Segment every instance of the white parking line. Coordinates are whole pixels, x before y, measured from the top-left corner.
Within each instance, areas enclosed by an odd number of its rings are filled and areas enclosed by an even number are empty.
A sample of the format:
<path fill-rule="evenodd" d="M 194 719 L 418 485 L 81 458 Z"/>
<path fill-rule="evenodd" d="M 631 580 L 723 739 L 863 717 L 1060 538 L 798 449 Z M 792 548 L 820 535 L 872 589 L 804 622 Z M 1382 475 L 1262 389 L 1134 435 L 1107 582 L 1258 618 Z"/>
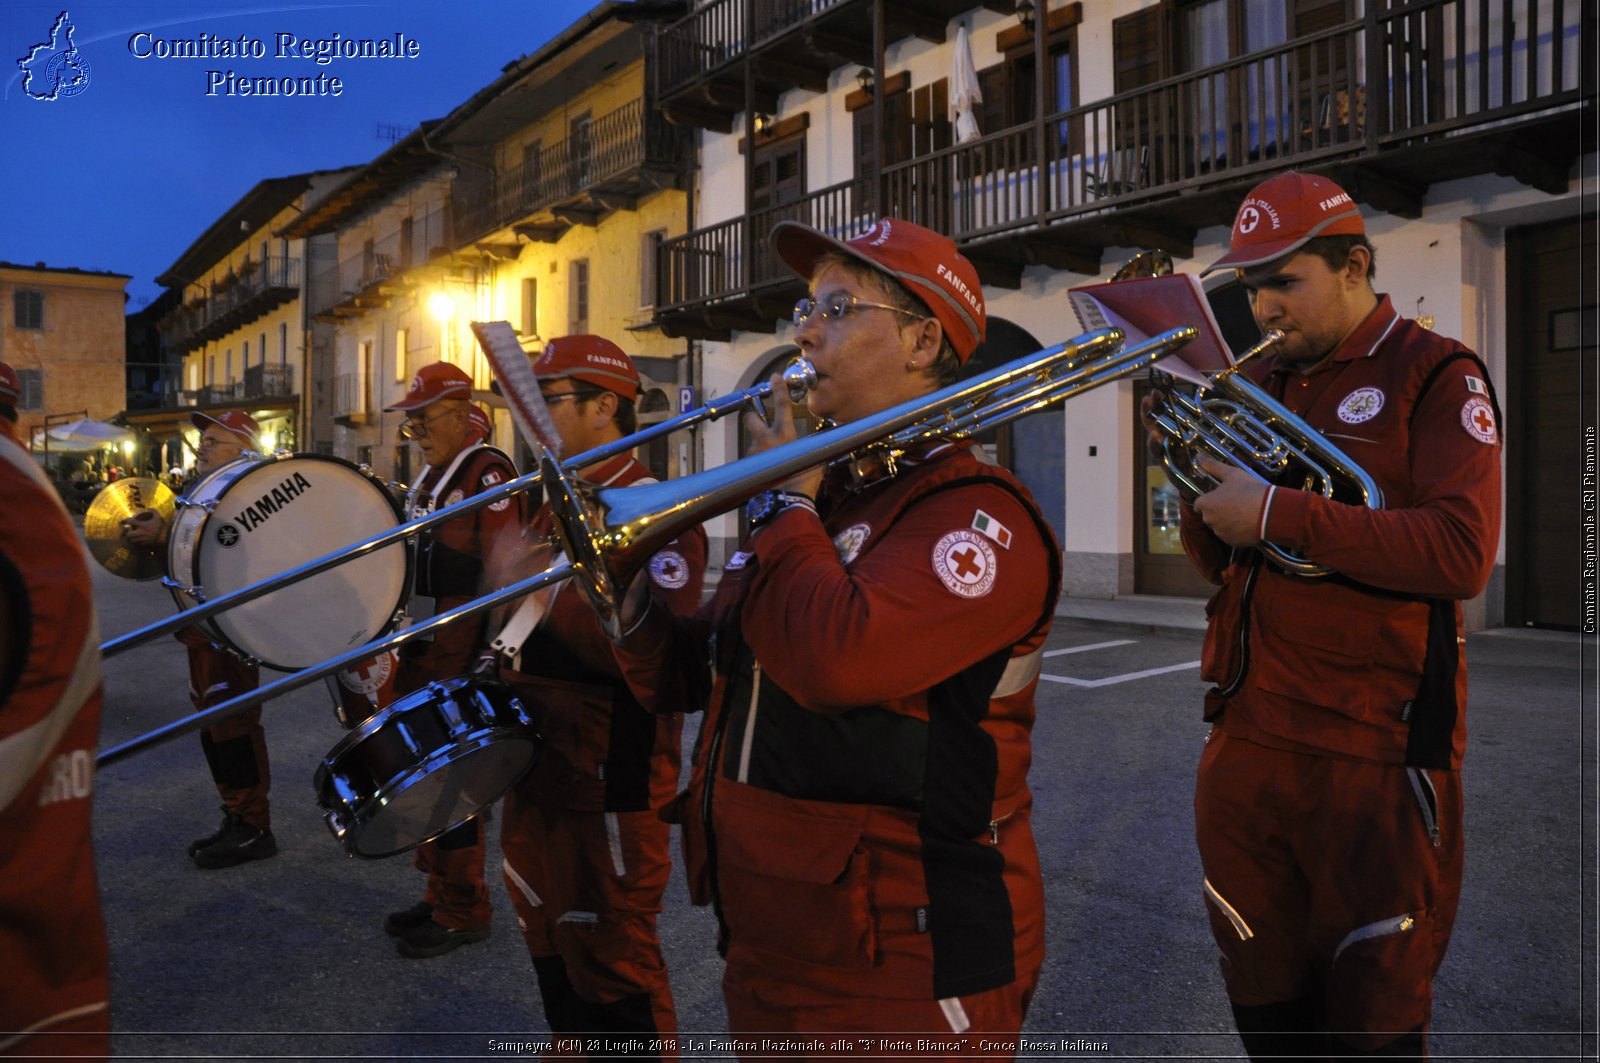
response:
<path fill-rule="evenodd" d="M 1190 662 L 1092 680 L 1087 680 L 1041 673 L 1039 679 L 1078 687 L 1091 688 L 1113 685 L 1149 677 L 1198 667 L 1202 662 L 1198 661 Z"/>
<path fill-rule="evenodd" d="M 1064 655 L 1085 652 L 1134 644 L 1136 640 L 1126 639 L 1128 640 L 1117 640 L 1046 651 L 1044 657 L 1049 658 Z"/>

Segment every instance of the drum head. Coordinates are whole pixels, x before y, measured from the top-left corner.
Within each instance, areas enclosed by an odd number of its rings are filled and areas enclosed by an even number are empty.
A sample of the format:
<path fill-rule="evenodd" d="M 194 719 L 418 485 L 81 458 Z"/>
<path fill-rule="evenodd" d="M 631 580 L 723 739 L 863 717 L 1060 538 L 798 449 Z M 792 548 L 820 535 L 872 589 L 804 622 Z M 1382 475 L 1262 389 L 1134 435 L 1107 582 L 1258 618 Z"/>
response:
<path fill-rule="evenodd" d="M 434 838 L 471 818 L 503 795 L 530 769 L 535 759 L 537 743 L 532 733 L 506 733 L 492 737 L 485 736 L 469 745 L 449 751 L 405 777 L 395 781 L 382 801 L 375 803 L 348 833 L 345 846 L 352 855 L 376 859 L 404 852 Z"/>
<path fill-rule="evenodd" d="M 399 510 L 383 486 L 345 461 L 317 454 L 261 461 L 233 478 L 221 492 L 194 538 L 194 576 L 208 599 L 240 589 L 397 526 Z M 403 543 L 398 543 L 311 576 L 214 617 L 212 622 L 226 644 L 272 668 L 287 671 L 308 667 L 375 638 L 388 629 L 403 600 L 409 577 L 409 556 Z"/>

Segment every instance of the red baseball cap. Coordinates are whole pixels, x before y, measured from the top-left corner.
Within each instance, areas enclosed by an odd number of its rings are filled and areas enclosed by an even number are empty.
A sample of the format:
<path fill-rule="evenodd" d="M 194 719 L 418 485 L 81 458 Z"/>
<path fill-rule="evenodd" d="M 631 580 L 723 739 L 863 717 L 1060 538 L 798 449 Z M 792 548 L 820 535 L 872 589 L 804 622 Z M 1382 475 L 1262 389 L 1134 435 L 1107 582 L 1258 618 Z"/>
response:
<path fill-rule="evenodd" d="M 632 359 L 611 341 L 596 335 L 579 334 L 555 338 L 549 341 L 532 365 L 536 377 L 541 381 L 571 378 L 608 390 L 629 401 L 636 400 L 640 387 L 640 377 Z"/>
<path fill-rule="evenodd" d="M 924 227 L 895 218 L 882 218 L 862 235 L 842 242 L 802 223 L 790 221 L 779 222 L 771 236 L 773 248 L 794 271 L 809 281 L 819 258 L 833 252 L 842 253 L 904 284 L 930 311 L 941 324 L 961 362 L 965 363 L 984 338 L 986 327 L 985 301 L 976 269 L 949 238 Z"/>
<path fill-rule="evenodd" d="M 15 407 L 20 403 L 21 393 L 21 387 L 19 375 L 13 368 L 4 362 L 0 362 L 0 403 Z"/>
<path fill-rule="evenodd" d="M 251 416 L 241 411 L 230 410 L 214 415 L 196 411 L 190 414 L 191 423 L 203 433 L 209 425 L 216 425 L 240 437 L 249 449 L 259 450 L 259 444 L 257 440 L 259 425 Z"/>
<path fill-rule="evenodd" d="M 467 413 L 472 432 L 476 433 L 484 440 L 488 440 L 492 435 L 492 424 L 488 415 L 482 408 L 470 402 L 467 407 Z"/>
<path fill-rule="evenodd" d="M 1365 235 L 1364 223 L 1358 206 L 1340 186 L 1319 175 L 1291 171 L 1273 177 L 1254 187 L 1241 204 L 1232 229 L 1229 252 L 1204 270 L 1201 276 L 1222 268 L 1244 268 L 1272 261 L 1295 251 L 1315 236 Z"/>
<path fill-rule="evenodd" d="M 407 394 L 400 401 L 385 407 L 386 411 L 408 411 L 425 407 L 440 400 L 450 398 L 469 399 L 472 391 L 472 380 L 463 370 L 451 363 L 440 361 L 421 367 L 411 381 Z"/>

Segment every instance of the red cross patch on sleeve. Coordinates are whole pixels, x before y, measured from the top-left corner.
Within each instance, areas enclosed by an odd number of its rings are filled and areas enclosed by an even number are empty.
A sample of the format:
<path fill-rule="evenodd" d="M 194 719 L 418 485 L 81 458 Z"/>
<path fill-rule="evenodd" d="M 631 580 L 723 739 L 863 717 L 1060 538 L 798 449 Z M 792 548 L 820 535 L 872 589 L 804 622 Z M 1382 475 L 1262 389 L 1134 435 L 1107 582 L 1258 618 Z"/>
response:
<path fill-rule="evenodd" d="M 932 562 L 935 573 L 943 584 L 953 593 L 964 598 L 976 598 L 989 594 L 995 582 L 997 563 L 995 550 L 986 537 L 970 529 L 960 529 L 948 533 L 936 543 L 932 551 Z"/>
<path fill-rule="evenodd" d="M 1487 444 L 1494 444 L 1499 440 L 1492 406 L 1486 398 L 1474 395 L 1464 403 L 1461 414 L 1461 423 L 1468 433 L 1481 442 Z"/>

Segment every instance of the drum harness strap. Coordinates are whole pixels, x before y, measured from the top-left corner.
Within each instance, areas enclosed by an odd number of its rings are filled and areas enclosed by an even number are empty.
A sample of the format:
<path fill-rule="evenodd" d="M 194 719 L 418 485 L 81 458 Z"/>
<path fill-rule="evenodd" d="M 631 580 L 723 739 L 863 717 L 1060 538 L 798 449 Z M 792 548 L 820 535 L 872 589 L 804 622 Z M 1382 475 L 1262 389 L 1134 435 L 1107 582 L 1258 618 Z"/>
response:
<path fill-rule="evenodd" d="M 427 491 L 425 502 L 419 497 L 423 494 L 421 486 L 426 480 L 433 466 L 425 465 L 409 490 L 405 502 L 405 515 L 407 520 L 414 520 L 427 515 L 438 508 L 438 500 L 468 457 L 485 446 L 480 442 L 464 447 L 450 463 L 431 490 Z M 434 599 L 413 593 L 408 600 L 405 619 L 399 626 L 403 628 L 430 618 L 435 612 Z M 412 608 L 421 604 L 424 608 Z M 432 641 L 430 636 L 423 641 Z"/>

